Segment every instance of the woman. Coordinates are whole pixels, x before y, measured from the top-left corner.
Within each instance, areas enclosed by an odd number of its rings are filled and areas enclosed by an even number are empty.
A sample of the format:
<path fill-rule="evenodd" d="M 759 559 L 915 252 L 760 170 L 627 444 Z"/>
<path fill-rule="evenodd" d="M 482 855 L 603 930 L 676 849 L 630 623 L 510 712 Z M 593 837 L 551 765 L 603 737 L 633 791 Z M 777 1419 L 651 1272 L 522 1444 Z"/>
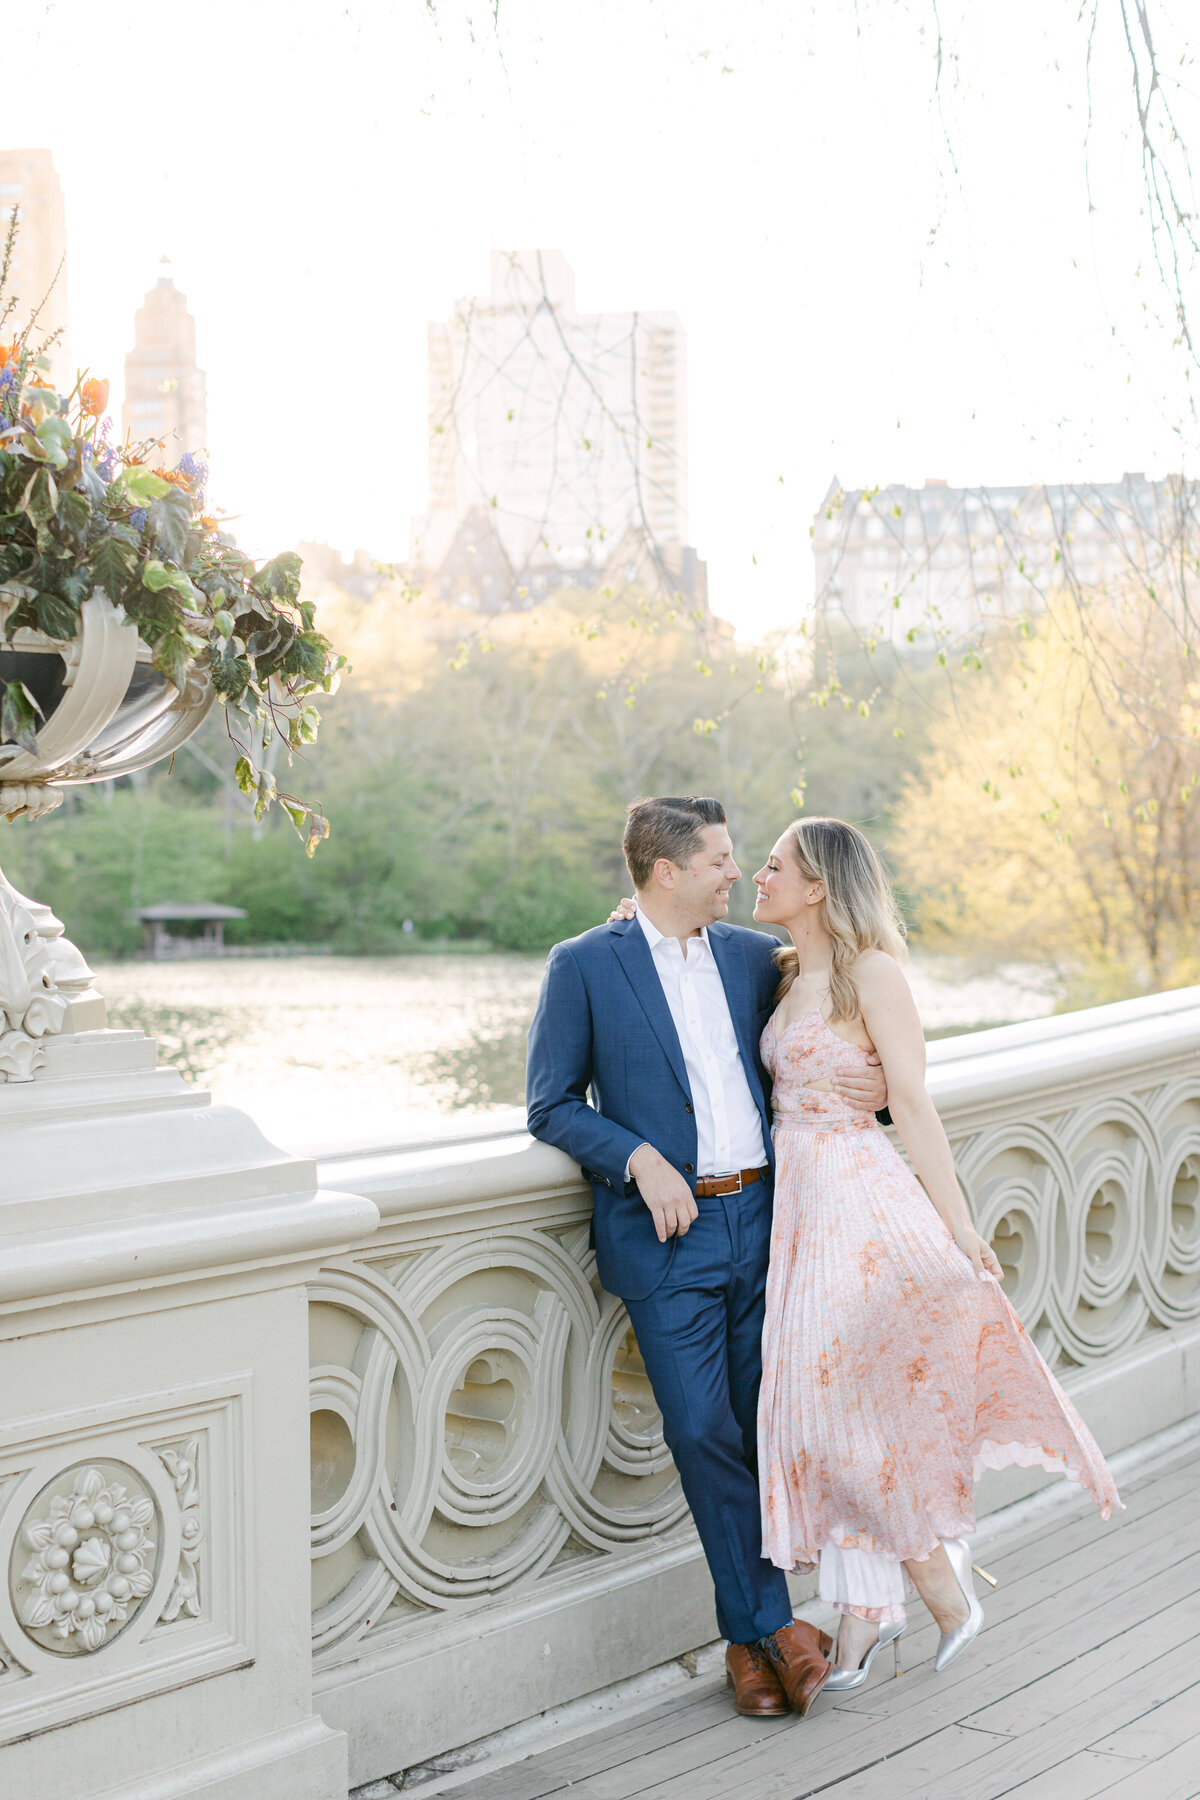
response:
<path fill-rule="evenodd" d="M 759 1417 L 764 1553 L 785 1570 L 820 1563 L 820 1595 L 842 1614 L 830 1690 L 860 1685 L 878 1648 L 905 1630 L 905 1593 L 915 1587 L 942 1630 L 935 1666 L 941 1671 L 974 1637 L 982 1623 L 966 1540 L 974 1528 L 972 1481 L 983 1468 L 1041 1465 L 1089 1486 L 1105 1517 L 1121 1502 L 1097 1446 L 1000 1290 L 997 1258 L 972 1225 L 943 1127 L 925 1089 L 925 1038 L 900 962 L 905 953 L 902 923 L 879 862 L 863 834 L 841 820 L 805 818 L 786 829 L 758 875 L 755 920 L 787 929 L 794 947 L 780 949 L 776 1008 L 763 1033 L 762 1059 L 773 1077 L 776 1186 Z M 915 1177 L 878 1124 L 836 1097 L 830 1077 L 877 1050 L 887 1078 L 889 1107 Z"/>

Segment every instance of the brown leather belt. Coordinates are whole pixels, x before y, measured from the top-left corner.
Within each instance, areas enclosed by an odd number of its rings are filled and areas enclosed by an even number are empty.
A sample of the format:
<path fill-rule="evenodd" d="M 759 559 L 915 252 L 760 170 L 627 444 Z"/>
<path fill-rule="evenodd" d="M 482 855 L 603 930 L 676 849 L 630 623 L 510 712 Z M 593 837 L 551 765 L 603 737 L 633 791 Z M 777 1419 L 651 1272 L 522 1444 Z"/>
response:
<path fill-rule="evenodd" d="M 713 1197 L 739 1193 L 743 1187 L 760 1180 L 766 1171 L 761 1168 L 753 1168 L 730 1174 L 698 1177 L 695 1186 L 696 1197 Z"/>

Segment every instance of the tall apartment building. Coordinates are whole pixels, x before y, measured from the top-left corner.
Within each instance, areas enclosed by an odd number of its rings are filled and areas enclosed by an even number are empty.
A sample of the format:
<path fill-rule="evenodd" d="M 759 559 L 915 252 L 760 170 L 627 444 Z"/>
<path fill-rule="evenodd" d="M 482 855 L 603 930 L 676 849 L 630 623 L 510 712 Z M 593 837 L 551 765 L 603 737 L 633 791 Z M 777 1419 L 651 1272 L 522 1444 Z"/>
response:
<path fill-rule="evenodd" d="M 573 272 L 559 251 L 493 252 L 489 296 L 459 301 L 450 320 L 430 324 L 428 333 L 430 502 L 428 514 L 414 522 L 414 561 L 432 570 L 443 564 L 467 519 L 486 513 L 515 582 L 564 571 L 599 571 L 629 527 L 637 528 L 656 546 L 688 544 L 686 336 L 674 313 L 578 313 Z"/>
<path fill-rule="evenodd" d="M 122 414 L 122 433 L 134 441 L 160 437 L 165 439 L 164 455 L 171 466 L 187 451 L 198 452 L 206 446 L 206 375 L 197 367 L 195 325 L 182 292 L 175 287 L 166 257 L 159 277 L 135 316 L 134 347 L 125 358 L 125 393 Z"/>
<path fill-rule="evenodd" d="M 25 327 L 34 311 L 38 309 L 34 338 L 35 343 L 58 330 L 64 334 L 50 352 L 53 373 L 61 384 L 71 366 L 66 342 L 67 312 L 66 232 L 63 194 L 49 149 L 0 149 L 0 236 L 7 231 L 14 207 L 20 208 L 18 236 L 7 290 L 20 300 L 14 319 L 18 332 Z"/>
<path fill-rule="evenodd" d="M 1121 482 L 961 488 L 930 478 L 921 489 L 895 485 L 876 490 L 844 490 L 834 480 L 812 524 L 818 614 L 831 623 L 844 622 L 860 632 L 928 644 L 935 635 L 954 641 L 996 618 L 1017 617 L 1042 609 L 1048 592 L 1068 580 L 1090 589 L 1127 581 L 1173 581 L 1182 548 L 1197 548 L 1200 485 L 1172 476 L 1153 482 L 1140 473 L 1123 475 Z"/>

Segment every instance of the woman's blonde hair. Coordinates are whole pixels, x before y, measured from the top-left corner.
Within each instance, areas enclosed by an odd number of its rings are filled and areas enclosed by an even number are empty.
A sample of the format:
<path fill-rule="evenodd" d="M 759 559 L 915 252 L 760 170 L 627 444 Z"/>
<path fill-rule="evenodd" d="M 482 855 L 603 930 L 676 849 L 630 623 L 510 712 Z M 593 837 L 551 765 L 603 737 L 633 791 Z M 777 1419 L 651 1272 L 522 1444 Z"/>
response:
<path fill-rule="evenodd" d="M 855 826 L 833 818 L 797 819 L 784 834 L 804 878 L 824 885 L 823 922 L 834 943 L 829 992 L 834 1020 L 850 1020 L 859 1014 L 859 1002 L 853 970 L 859 954 L 870 948 L 881 949 L 901 962 L 907 958 L 904 923 L 883 867 L 867 838 Z M 778 1004 L 798 975 L 798 954 L 793 946 L 784 946 L 775 954 L 781 977 L 775 998 Z"/>

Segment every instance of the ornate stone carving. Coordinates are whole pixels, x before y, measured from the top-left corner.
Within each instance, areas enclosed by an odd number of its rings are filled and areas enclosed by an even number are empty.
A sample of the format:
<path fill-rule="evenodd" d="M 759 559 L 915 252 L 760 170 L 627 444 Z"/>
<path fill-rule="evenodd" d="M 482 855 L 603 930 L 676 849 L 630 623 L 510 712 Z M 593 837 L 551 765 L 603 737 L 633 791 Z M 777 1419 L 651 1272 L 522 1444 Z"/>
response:
<path fill-rule="evenodd" d="M 199 1562 L 203 1539 L 200 1505 L 199 1464 L 199 1439 L 192 1439 L 179 1445 L 159 1449 L 157 1453 L 173 1482 L 178 1500 L 181 1545 L 178 1569 L 164 1608 L 159 1616 L 161 1621 L 169 1622 L 184 1614 L 197 1618 L 201 1610 L 199 1591 Z"/>
<path fill-rule="evenodd" d="M 0 744 L 0 818 L 37 818 L 60 804 L 63 784 L 84 783 L 135 772 L 174 752 L 200 726 L 215 696 L 205 670 L 191 667 L 182 693 L 150 666 L 150 652 L 123 613 L 98 590 L 82 605 L 80 634 L 65 644 L 28 629 L 16 632 L 13 649 L 63 661 L 63 695 L 38 730 L 36 751 Z M 17 893 L 0 874 L 0 1082 L 32 1080 L 46 1065 L 45 1039 L 62 1030 L 88 1030 L 104 1025 L 104 1002 L 91 986 L 92 973 L 49 909 Z M 0 589 L 0 624 L 15 600 L 17 589 Z"/>
<path fill-rule="evenodd" d="M 598 1288 L 585 1227 L 542 1229 L 533 1223 L 466 1231 L 421 1252 L 382 1251 L 333 1265 L 312 1287 L 314 1642 L 323 1661 L 338 1660 L 359 1637 L 440 1612 L 464 1612 L 562 1578 L 567 1563 L 617 1557 L 686 1523 L 686 1508 L 661 1433 L 661 1422 L 623 1306 Z M 1105 1093 L 1039 1117 L 1033 1092 L 1014 1094 L 1004 1116 L 953 1137 L 957 1166 L 980 1228 L 996 1244 L 1010 1295 L 1048 1360 L 1064 1371 L 1118 1357 L 1150 1333 L 1200 1319 L 1200 1074 L 1175 1076 L 1138 1089 L 1126 1070 Z"/>
<path fill-rule="evenodd" d="M 18 1535 L 18 1546 L 33 1553 L 13 1583 L 16 1616 L 30 1636 L 43 1647 L 67 1654 L 98 1651 L 136 1612 L 154 1584 L 157 1545 L 147 1529 L 155 1523 L 156 1506 L 136 1472 L 122 1464 L 84 1465 L 66 1471 L 40 1494 L 24 1517 Z"/>
<path fill-rule="evenodd" d="M 36 819 L 56 809 L 64 799 L 63 789 L 49 782 L 14 782 L 0 782 L 0 816 L 12 820 L 19 818 Z"/>
<path fill-rule="evenodd" d="M 69 1002 L 57 989 L 52 958 L 26 902 L 5 882 L 0 881 L 0 1079 L 28 1080 L 45 1059 L 42 1038 L 60 1029 Z"/>
<path fill-rule="evenodd" d="M 1200 1078 L 1188 1075 L 1144 1092 L 1114 1092 L 1046 1120 L 1027 1111 L 953 1143 L 957 1167 L 980 1230 L 990 1237 L 1005 1270 L 1005 1288 L 1050 1364 L 1090 1366 L 1127 1349 L 1147 1332 L 1200 1319 Z"/>
<path fill-rule="evenodd" d="M 385 1266 L 330 1269 L 312 1289 L 315 1367 L 313 1373 L 315 1643 L 319 1649 L 345 1645 L 388 1614 L 392 1622 L 417 1609 L 462 1610 L 542 1579 L 556 1562 L 618 1552 L 687 1522 L 686 1504 L 661 1434 L 661 1422 L 622 1304 L 598 1288 L 586 1232 L 571 1231 L 568 1243 L 530 1226 L 461 1239 Z"/>
<path fill-rule="evenodd" d="M 48 907 L 17 892 L 0 872 L 0 1080 L 29 1080 L 45 1062 L 44 1040 L 65 1028 L 87 1028 L 103 1021 L 103 1002 L 92 986 L 93 975 L 81 953 L 63 934 L 63 925 Z M 81 1002 L 95 1002 L 92 1008 L 79 1006 Z M 80 1020 L 73 1026 L 72 1013 Z"/>

